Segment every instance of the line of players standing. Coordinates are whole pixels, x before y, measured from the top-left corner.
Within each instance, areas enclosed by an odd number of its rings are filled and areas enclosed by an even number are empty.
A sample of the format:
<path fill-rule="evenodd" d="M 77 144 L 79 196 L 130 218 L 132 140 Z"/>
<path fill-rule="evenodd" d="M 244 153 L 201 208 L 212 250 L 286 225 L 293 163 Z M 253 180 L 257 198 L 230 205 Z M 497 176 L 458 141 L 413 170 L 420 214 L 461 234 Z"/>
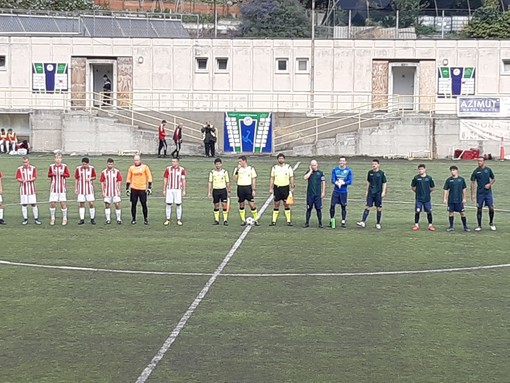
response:
<path fill-rule="evenodd" d="M 144 219 L 144 223 L 148 225 L 147 197 L 152 191 L 152 176 L 148 167 L 141 163 L 140 156 L 135 156 L 133 165 L 129 167 L 126 182 L 126 194 L 130 197 L 132 204 L 132 224 L 136 224 L 136 206 L 139 200 L 141 202 Z M 55 162 L 49 166 L 48 175 L 50 182 L 50 225 L 55 225 L 57 204 L 60 204 L 62 216 L 62 225 L 67 225 L 68 221 L 67 196 L 67 188 L 66 181 L 71 175 L 68 166 L 62 163 L 62 155 L 58 152 L 55 156 Z M 89 158 L 84 157 L 74 173 L 76 198 L 79 204 L 79 225 L 85 224 L 85 206 L 88 202 L 89 209 L 90 223 L 96 225 L 95 217 L 96 213 L 94 205 L 95 199 L 93 182 L 97 177 L 96 170 L 89 162 Z M 16 170 L 16 179 L 20 185 L 20 201 L 23 219 L 22 225 L 28 224 L 28 205 L 31 205 L 35 225 L 41 225 L 37 203 L 35 184 L 37 177 L 37 169 L 31 164 L 28 156 L 22 156 L 22 165 Z M 121 210 L 121 185 L 123 178 L 120 171 L 114 167 L 114 160 L 110 158 L 107 161 L 107 167 L 101 172 L 99 180 L 101 184 L 102 195 L 105 205 L 105 224 L 111 224 L 111 205 L 115 206 L 116 222 L 122 225 Z M 3 192 L 2 183 L 3 176 L 0 171 L 0 224 L 5 224 L 3 215 L 4 211 L 2 196 Z"/>
<path fill-rule="evenodd" d="M 486 166 L 484 157 L 478 157 L 478 167 L 471 173 L 471 200 L 477 204 L 477 224 L 475 231 L 482 231 L 482 211 L 484 206 L 488 206 L 490 230 L 495 231 L 496 227 L 494 223 L 494 204 L 492 192 L 492 186 L 495 182 L 494 172 Z M 454 231 L 454 212 L 460 213 L 464 231 L 470 232 L 465 212 L 465 205 L 467 201 L 467 187 L 465 179 L 459 175 L 459 170 L 457 166 L 449 166 L 451 176 L 446 179 L 443 188 L 443 202 L 448 207 L 449 225 L 446 231 L 450 232 Z M 376 207 L 376 229 L 381 229 L 382 203 L 387 191 L 387 181 L 385 173 L 380 168 L 379 160 L 375 159 L 372 162 L 372 169 L 367 173 L 365 195 L 367 201 L 361 219 L 356 225 L 365 229 L 371 207 Z M 415 195 L 415 213 L 413 231 L 419 230 L 420 213 L 426 213 L 428 222 L 428 230 L 435 231 L 432 214 L 431 193 L 435 188 L 435 183 L 432 177 L 426 173 L 426 167 L 423 163 L 418 168 L 418 174 L 411 180 L 411 187 Z M 341 227 L 346 228 L 347 187 L 352 184 L 352 170 L 347 166 L 346 157 L 340 157 L 339 165 L 332 170 L 331 181 L 334 185 L 330 208 L 330 227 L 335 228 L 336 224 L 335 213 L 335 205 L 340 204 L 342 211 Z M 307 215 L 305 227 L 309 227 L 309 220 L 312 207 L 316 207 L 319 224 L 322 228 L 321 201 L 324 197 L 325 178 L 323 173 L 317 169 L 317 162 L 312 160 L 309 173 L 304 176 L 308 180 L 307 205 Z M 314 174 L 316 179 L 320 176 L 323 181 L 321 194 L 317 183 L 313 184 Z"/>
<path fill-rule="evenodd" d="M 277 157 L 278 163 L 271 168 L 269 191 L 274 197 L 274 207 L 270 225 L 275 226 L 279 215 L 280 203 L 283 202 L 287 225 L 292 227 L 291 214 L 292 194 L 295 188 L 294 172 L 291 166 L 285 163 L 285 156 L 281 153 Z M 136 224 L 137 204 L 141 202 L 144 224 L 148 224 L 147 196 L 152 193 L 152 175 L 148 166 L 141 163 L 141 158 L 137 155 L 128 171 L 126 182 L 126 194 L 131 198 L 131 224 Z M 482 227 L 482 207 L 487 206 L 489 210 L 489 228 L 496 231 L 494 223 L 494 206 L 491 188 L 495 181 L 494 173 L 486 166 L 484 158 L 480 156 L 477 167 L 471 175 L 471 198 L 477 205 L 477 226 L 474 231 L 480 231 Z M 247 201 L 251 210 L 253 223 L 258 226 L 258 214 L 255 204 L 257 174 L 254 168 L 249 165 L 245 156 L 240 156 L 233 177 L 237 184 L 237 193 L 242 227 L 247 224 L 245 205 Z M 163 190 L 166 204 L 166 226 L 171 223 L 172 205 L 176 205 L 177 224 L 182 226 L 182 197 L 186 195 L 186 170 L 180 166 L 178 158 L 172 158 L 172 165 L 165 169 Z M 361 221 L 356 223 L 364 229 L 371 207 L 376 206 L 376 229 L 381 229 L 382 203 L 387 191 L 387 181 L 385 173 L 380 168 L 379 160 L 374 159 L 366 180 L 366 204 Z M 48 172 L 50 180 L 50 225 L 55 225 L 56 205 L 60 203 L 62 214 L 62 225 L 67 225 L 67 200 L 66 179 L 70 177 L 69 169 L 62 161 L 62 154 L 56 153 L 54 164 L 50 165 Z M 219 225 L 220 203 L 223 211 L 223 224 L 228 225 L 229 202 L 231 194 L 229 174 L 222 167 L 222 161 L 218 157 L 215 161 L 215 168 L 209 173 L 208 188 L 208 197 L 213 199 L 215 225 Z M 106 168 L 99 174 L 105 209 L 105 224 L 111 224 L 111 205 L 115 206 L 116 222 L 121 225 L 121 184 L 123 179 L 120 171 L 114 167 L 114 159 L 108 158 Z M 97 177 L 95 168 L 89 164 L 89 159 L 85 157 L 75 171 L 75 192 L 79 206 L 80 225 L 85 224 L 85 203 L 89 204 L 90 223 L 95 225 L 94 191 L 93 182 Z M 465 232 L 470 231 L 466 220 L 464 204 L 467 198 L 467 187 L 464 178 L 460 177 L 456 166 L 450 166 L 451 176 L 444 183 L 444 202 L 449 208 L 449 226 L 447 231 L 454 231 L 454 213 L 459 211 Z M 340 157 L 339 166 L 332 169 L 331 182 L 334 186 L 330 208 L 330 227 L 336 228 L 335 209 L 338 203 L 341 207 L 341 227 L 346 228 L 348 186 L 352 184 L 352 171 L 347 165 L 346 157 Z M 411 188 L 416 194 L 414 231 L 419 230 L 419 219 L 422 212 L 426 212 L 429 231 L 435 231 L 432 221 L 431 193 L 435 187 L 434 179 L 427 174 L 425 164 L 419 164 L 417 174 L 411 182 Z M 303 176 L 307 183 L 307 206 L 305 227 L 309 227 L 312 210 L 316 210 L 319 227 L 323 227 L 322 220 L 322 201 L 325 197 L 326 179 L 316 160 L 312 160 L 308 172 Z M 28 224 L 28 205 L 31 205 L 35 223 L 40 224 L 35 190 L 36 168 L 31 165 L 28 156 L 23 156 L 23 165 L 17 169 L 16 178 L 20 185 L 20 200 L 24 224 Z M 0 224 L 4 224 L 2 198 L 2 175 L 0 171 Z"/>

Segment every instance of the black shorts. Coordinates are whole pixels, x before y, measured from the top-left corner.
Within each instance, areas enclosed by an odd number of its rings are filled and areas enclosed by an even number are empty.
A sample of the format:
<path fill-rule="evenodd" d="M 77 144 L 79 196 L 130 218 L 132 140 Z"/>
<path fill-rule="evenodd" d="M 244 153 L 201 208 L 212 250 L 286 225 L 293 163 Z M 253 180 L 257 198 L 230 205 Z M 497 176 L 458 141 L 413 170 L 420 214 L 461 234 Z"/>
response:
<path fill-rule="evenodd" d="M 289 195 L 290 190 L 290 186 L 289 185 L 285 186 L 277 186 L 275 185 L 273 189 L 274 193 L 274 200 L 275 202 L 282 201 L 283 199 L 284 203 L 285 203 Z"/>
<path fill-rule="evenodd" d="M 252 187 L 251 185 L 243 186 L 238 185 L 237 189 L 238 201 L 240 203 L 247 201 L 251 202 L 254 200 L 252 192 Z"/>
<path fill-rule="evenodd" d="M 214 189 L 212 190 L 213 202 L 215 204 L 220 202 L 225 203 L 227 202 L 228 196 L 227 189 L 225 188 L 223 189 Z"/>

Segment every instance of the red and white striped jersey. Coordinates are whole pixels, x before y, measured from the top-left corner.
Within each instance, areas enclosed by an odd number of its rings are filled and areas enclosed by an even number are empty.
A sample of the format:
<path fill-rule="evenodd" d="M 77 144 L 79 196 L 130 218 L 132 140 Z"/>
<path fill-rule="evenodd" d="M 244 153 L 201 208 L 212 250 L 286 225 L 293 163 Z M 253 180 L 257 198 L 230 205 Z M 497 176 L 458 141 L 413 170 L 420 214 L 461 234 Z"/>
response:
<path fill-rule="evenodd" d="M 120 196 L 120 185 L 123 179 L 121 173 L 118 169 L 114 168 L 110 169 L 106 168 L 101 172 L 100 179 L 101 184 L 106 197 L 115 197 Z"/>
<path fill-rule="evenodd" d="M 16 174 L 16 179 L 19 181 L 25 181 L 20 183 L 20 195 L 32 195 L 36 193 L 35 188 L 35 182 L 26 180 L 35 179 L 37 176 L 36 168 L 32 165 L 26 166 L 28 167 L 22 166 L 18 167 Z"/>
<path fill-rule="evenodd" d="M 54 164 L 50 164 L 48 172 L 48 176 L 50 179 L 50 193 L 66 193 L 66 178 L 70 177 L 70 173 L 68 168 L 66 164 L 59 164 L 61 165 Z"/>
<path fill-rule="evenodd" d="M 97 179 L 96 178 L 96 172 L 94 167 L 89 165 L 88 167 L 80 166 L 77 167 L 75 173 L 75 178 L 78 182 L 77 183 L 78 194 L 82 194 L 85 195 L 90 194 L 94 194 L 93 180 Z"/>
<path fill-rule="evenodd" d="M 168 180 L 167 185 L 167 189 L 181 189 L 182 187 L 182 182 L 185 178 L 186 172 L 184 168 L 180 166 L 176 167 L 177 168 L 171 166 L 167 167 L 164 174 L 164 178 Z"/>

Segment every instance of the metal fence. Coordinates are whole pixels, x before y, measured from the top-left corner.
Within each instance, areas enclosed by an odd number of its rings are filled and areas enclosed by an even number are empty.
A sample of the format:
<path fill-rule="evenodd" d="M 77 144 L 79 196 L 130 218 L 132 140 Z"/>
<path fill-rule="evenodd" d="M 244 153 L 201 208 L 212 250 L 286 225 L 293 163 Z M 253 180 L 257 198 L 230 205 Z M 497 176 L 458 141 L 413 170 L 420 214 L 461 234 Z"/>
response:
<path fill-rule="evenodd" d="M 329 16 L 325 14 L 319 14 L 318 21 L 321 25 L 316 28 L 316 38 L 329 39 L 415 39 L 419 38 L 444 39 L 455 37 L 468 25 L 472 17 L 474 10 L 467 9 L 463 10 L 422 10 L 411 12 L 401 12 L 393 10 L 382 10 L 365 9 L 361 10 L 340 10 Z"/>

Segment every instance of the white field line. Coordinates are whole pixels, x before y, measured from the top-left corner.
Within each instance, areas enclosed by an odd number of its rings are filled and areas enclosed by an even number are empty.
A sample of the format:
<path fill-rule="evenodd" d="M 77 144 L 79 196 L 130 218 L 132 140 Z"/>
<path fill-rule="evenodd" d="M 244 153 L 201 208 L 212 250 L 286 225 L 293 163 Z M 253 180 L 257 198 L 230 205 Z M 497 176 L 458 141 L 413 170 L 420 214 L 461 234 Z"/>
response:
<path fill-rule="evenodd" d="M 327 273 L 321 272 L 283 273 L 221 273 L 218 277 L 230 277 L 234 278 L 239 277 L 253 278 L 264 277 L 278 278 L 283 277 L 345 277 L 376 276 L 399 275 L 427 274 L 440 273 L 467 272 L 472 271 L 494 269 L 505 268 L 510 267 L 510 264 L 495 264 L 491 265 L 472 266 L 438 269 L 411 270 L 364 272 L 331 272 Z M 90 272 L 116 273 L 121 274 L 146 275 L 190 276 L 194 277 L 211 276 L 215 274 L 211 273 L 189 272 L 154 271 L 128 270 L 68 266 L 46 265 L 0 260 L 0 264 L 8 266 L 29 267 L 35 268 Z"/>
<path fill-rule="evenodd" d="M 477 266 L 467 267 L 461 267 L 442 269 L 409 270 L 395 271 L 363 272 L 350 272 L 328 273 L 243 273 L 236 274 L 226 273 L 222 274 L 222 277 L 306 277 L 344 277 L 375 276 L 400 275 L 426 274 L 443 273 L 463 272 L 510 267 L 510 264 L 498 264 L 494 265 Z"/>
<path fill-rule="evenodd" d="M 49 269 L 53 269 L 73 271 L 96 272 L 110 273 L 129 274 L 156 275 L 166 275 L 189 276 L 211 276 L 213 273 L 187 272 L 145 271 L 143 270 L 123 270 L 119 269 L 99 268 L 72 266 L 46 265 L 32 263 L 14 262 L 4 260 L 0 260 L 0 264 L 4 265 L 15 266 L 38 268 Z"/>
<path fill-rule="evenodd" d="M 170 348 L 196 309 L 208 292 L 211 287 L 217 279 L 237 250 L 241 245 L 253 226 L 249 225 L 244 230 L 213 274 L 204 286 L 195 299 L 181 318 L 178 323 L 155 356 L 152 359 L 136 380 L 136 383 L 145 383 L 159 362 Z M 266 201 L 260 210 L 260 215 L 262 215 L 273 199 L 273 195 L 271 194 Z M 294 167 L 294 171 L 299 167 L 300 163 L 299 161 Z"/>

